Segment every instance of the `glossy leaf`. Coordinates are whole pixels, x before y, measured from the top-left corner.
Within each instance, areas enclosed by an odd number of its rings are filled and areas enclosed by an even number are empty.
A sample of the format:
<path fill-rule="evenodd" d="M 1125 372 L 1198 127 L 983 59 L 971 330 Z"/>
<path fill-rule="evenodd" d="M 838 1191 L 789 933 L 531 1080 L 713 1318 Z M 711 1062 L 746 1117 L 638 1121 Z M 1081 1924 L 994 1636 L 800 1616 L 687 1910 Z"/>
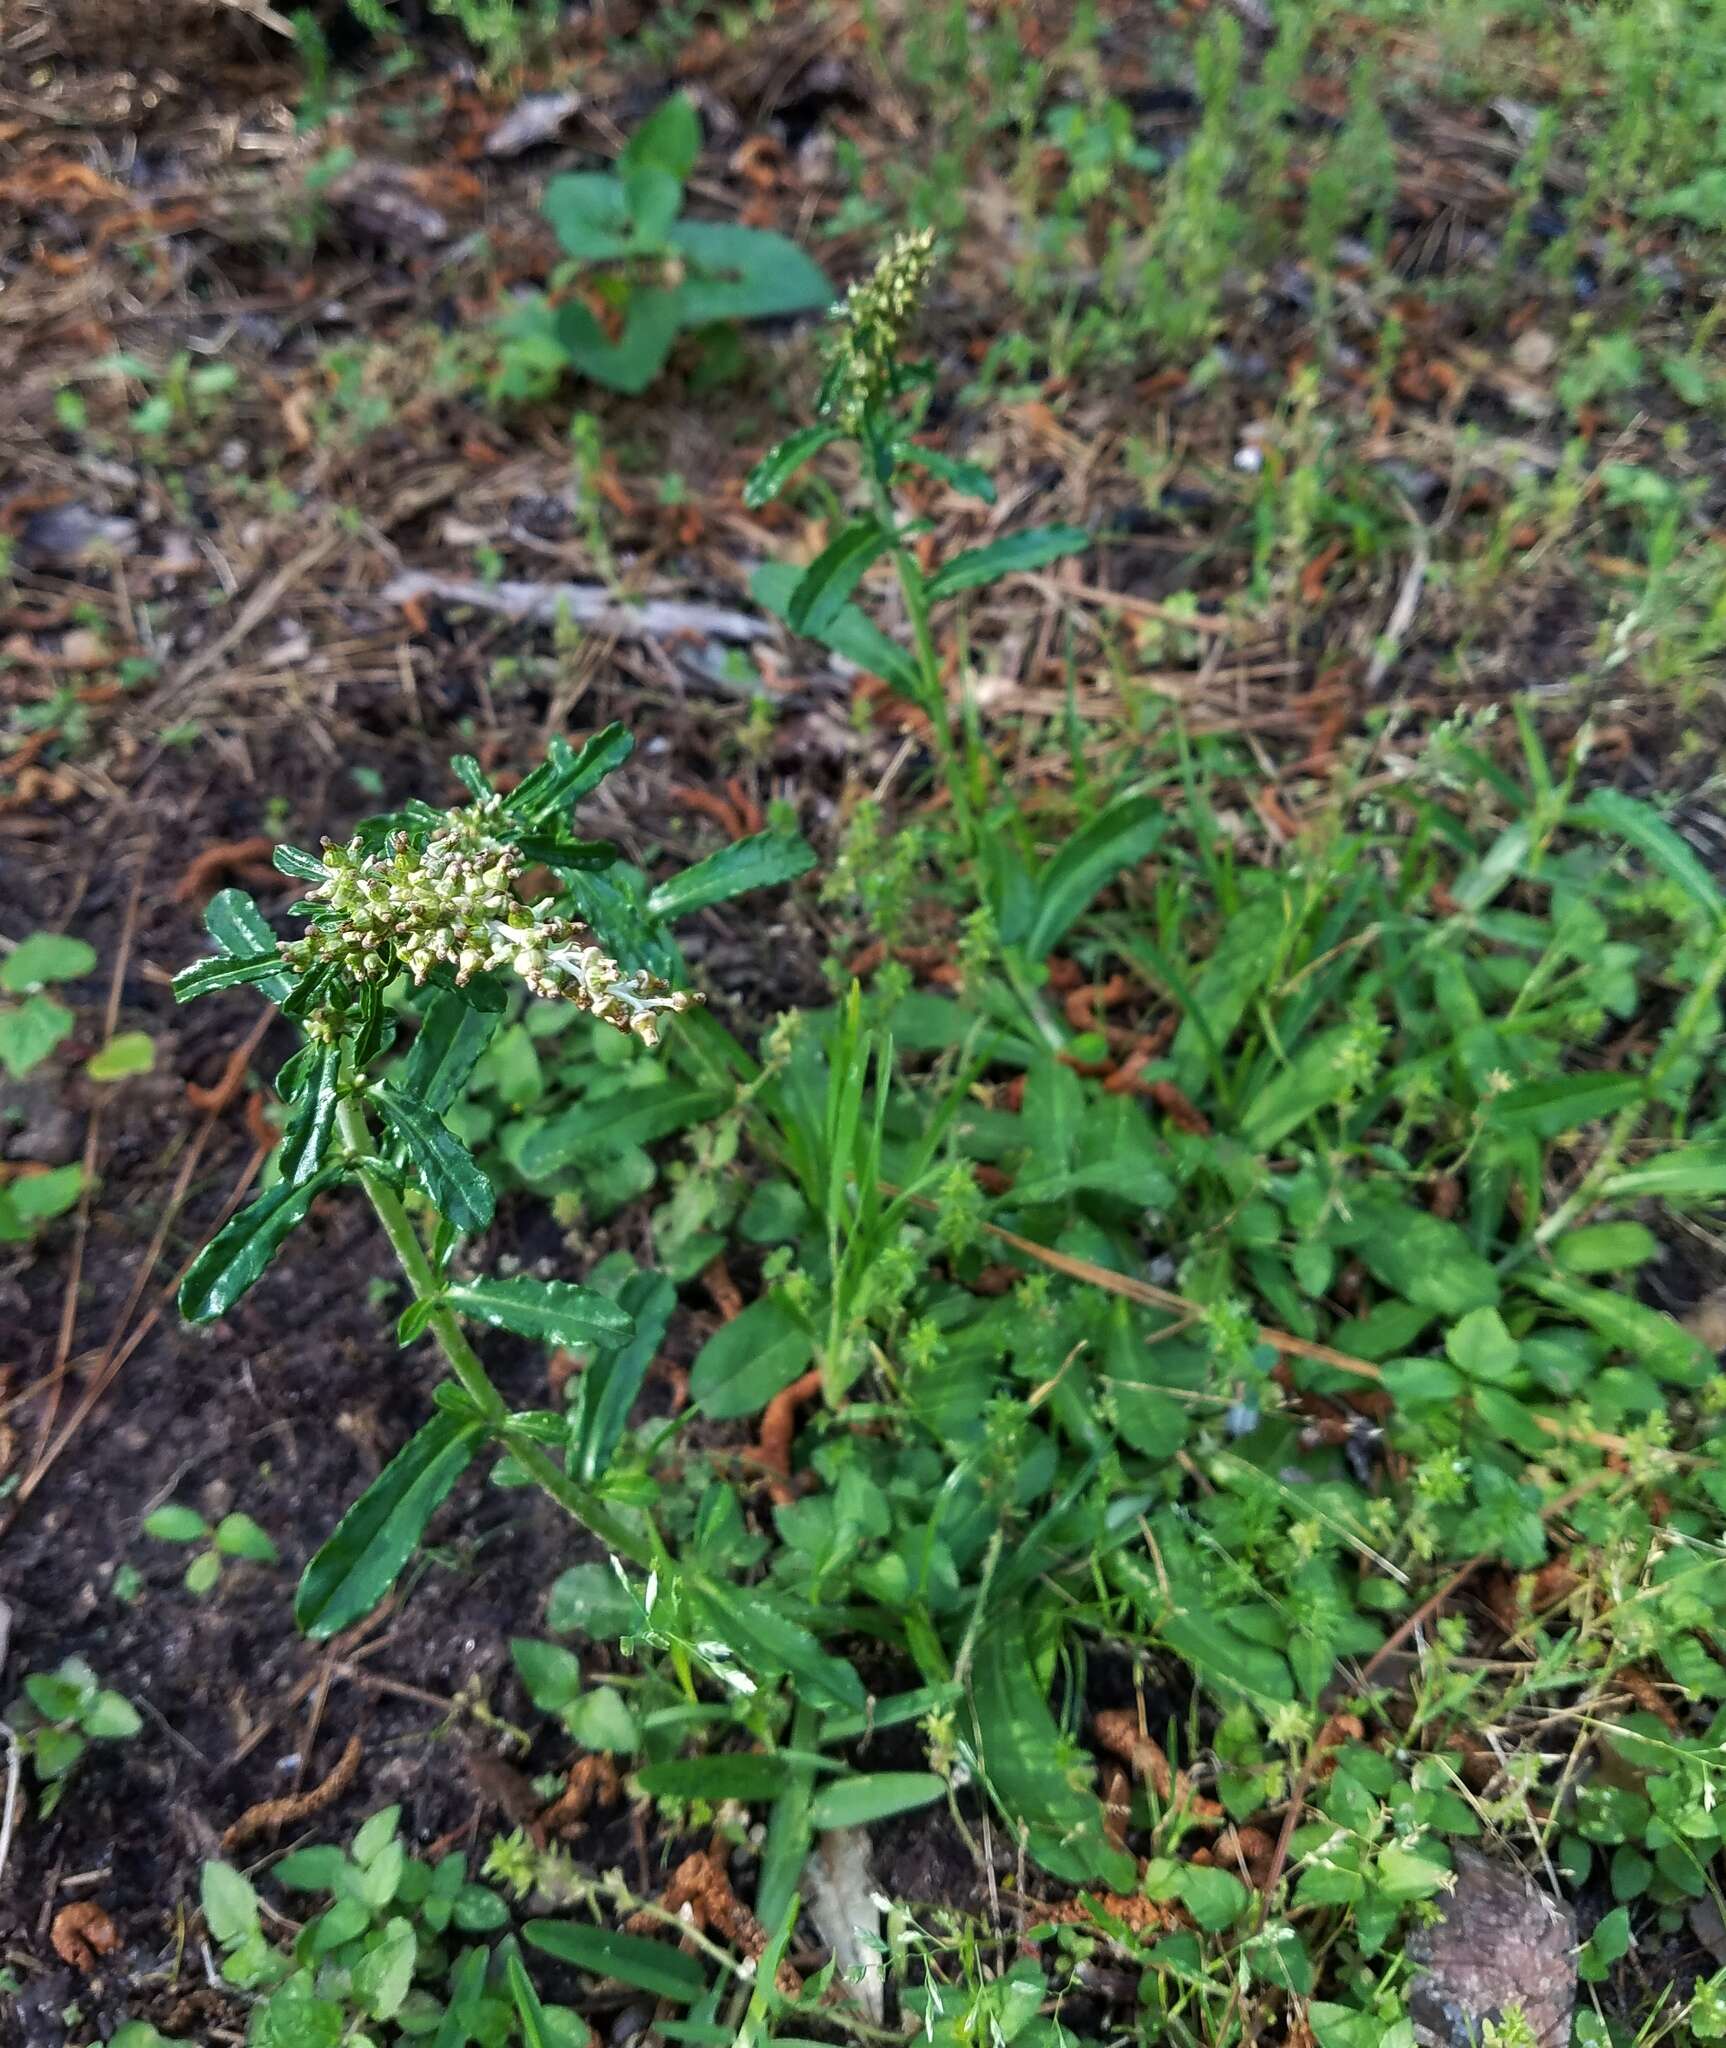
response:
<path fill-rule="evenodd" d="M 389 1126 L 402 1145 L 414 1176 L 434 1206 L 457 1230 L 465 1233 L 488 1227 L 494 1214 L 495 1198 L 491 1184 L 481 1166 L 447 1127 L 425 1106 L 386 1082 L 377 1087 L 374 1094 Z"/>
<path fill-rule="evenodd" d="M 1011 534 L 956 556 L 936 570 L 928 579 L 927 590 L 931 600 L 946 598 L 963 591 L 986 586 L 1005 576 L 1037 570 L 1091 546 L 1091 535 L 1083 529 L 1069 526 L 1049 526 Z"/>
<path fill-rule="evenodd" d="M 988 472 L 977 465 L 913 443 L 904 443 L 895 451 L 899 459 L 935 477 L 956 491 L 990 505 L 996 502 L 997 493 L 995 484 Z"/>
<path fill-rule="evenodd" d="M 807 1326 L 771 1294 L 750 1305 L 710 1336 L 690 1369 L 689 1399 L 713 1420 L 727 1420 L 759 1412 L 773 1396 L 799 1376 L 811 1363 L 815 1350 Z"/>
<path fill-rule="evenodd" d="M 901 1771 L 842 1778 L 823 1786 L 814 1795 L 810 1811 L 811 1825 L 818 1831 L 874 1825 L 883 1820 L 936 1803 L 946 1797 L 946 1781 L 934 1773 Z"/>
<path fill-rule="evenodd" d="M 235 958 L 254 957 L 269 952 L 276 944 L 275 936 L 250 895 L 236 887 L 217 892 L 204 911 L 205 929 L 224 956 Z M 256 984 L 271 1001 L 281 1002 L 293 985 L 285 970 Z"/>
<path fill-rule="evenodd" d="M 294 1114 L 286 1129 L 277 1154 L 281 1181 L 294 1186 L 312 1177 L 319 1170 L 332 1132 L 339 1103 L 338 1085 L 341 1073 L 341 1049 L 337 1044 L 316 1043 L 313 1059 Z"/>
<path fill-rule="evenodd" d="M 626 1342 L 633 1333 L 633 1320 L 617 1303 L 603 1293 L 572 1283 L 518 1275 L 451 1283 L 444 1294 L 448 1304 L 466 1317 L 554 1346 Z"/>
<path fill-rule="evenodd" d="M 263 1272 L 283 1241 L 304 1218 L 315 1200 L 338 1182 L 347 1169 L 337 1162 L 296 1183 L 279 1183 L 239 1212 L 198 1255 L 179 1287 L 178 1302 L 182 1317 L 192 1323 L 214 1320 L 227 1312 Z"/>
<path fill-rule="evenodd" d="M 634 745 L 633 737 L 621 723 L 613 722 L 591 736 L 577 751 L 559 736 L 551 739 L 545 760 L 532 770 L 504 801 L 505 813 L 530 827 L 544 824 L 585 797 L 628 759 Z"/>
<path fill-rule="evenodd" d="M 585 1923 L 535 1919 L 522 1927 L 524 1941 L 573 1967 L 599 1977 L 614 1979 L 654 1996 L 682 2004 L 692 2003 L 706 1989 L 706 1976 L 698 1959 L 681 1951 L 671 1941 L 628 1935 Z"/>
<path fill-rule="evenodd" d="M 860 1677 L 847 1661 L 824 1650 L 811 1632 L 787 1616 L 764 1594 L 737 1586 L 725 1586 L 690 1575 L 690 1587 L 711 1635 L 728 1646 L 746 1671 L 789 1677 L 814 1705 L 844 1709 L 861 1707 L 867 1697 Z"/>
<path fill-rule="evenodd" d="M 474 1456 L 485 1430 L 478 1420 L 441 1411 L 424 1424 L 344 1515 L 333 1533 L 308 1564 L 295 1597 L 295 1622 L 313 1640 L 325 1640 L 369 1614 L 389 1591 L 420 1540 L 425 1527 Z"/>
<path fill-rule="evenodd" d="M 902 695 L 915 698 L 919 690 L 919 674 L 911 657 L 853 605 L 846 605 L 823 631 L 808 635 L 858 668 L 884 680 Z M 756 571 L 750 582 L 751 594 L 759 604 L 789 625 L 790 602 L 803 574 L 793 565 L 769 562 Z"/>
<path fill-rule="evenodd" d="M 841 428 L 830 425 L 814 425 L 793 433 L 770 450 L 749 473 L 743 488 L 743 502 L 749 509 L 759 509 L 775 499 L 794 475 L 817 453 L 843 437 Z"/>
<path fill-rule="evenodd" d="M 267 952 L 245 957 L 219 957 L 194 963 L 175 974 L 171 984 L 176 1003 L 184 1003 L 225 988 L 267 981 L 281 972 L 280 954 L 273 949 Z"/>
<path fill-rule="evenodd" d="M 453 992 L 439 991 L 434 995 L 407 1056 L 402 1073 L 402 1091 L 437 1116 L 442 1116 L 457 1100 L 474 1067 L 499 1025 L 500 1015 L 474 1009 Z"/>
<path fill-rule="evenodd" d="M 815 853 L 796 832 L 768 831 L 733 842 L 656 887 L 647 901 L 650 914 L 670 921 L 753 890 L 783 885 L 809 871 L 815 864 Z"/>
<path fill-rule="evenodd" d="M 1023 938 L 1025 954 L 1039 962 L 1058 946 L 1079 917 L 1112 879 L 1145 858 L 1163 837 L 1167 822 L 1166 808 L 1158 798 L 1134 795 L 1111 802 L 1086 826 L 1071 837 L 1036 879 L 1029 927 Z"/>
<path fill-rule="evenodd" d="M 790 596 L 786 618 L 793 630 L 818 639 L 835 621 L 868 569 L 892 547 L 892 537 L 876 519 L 866 517 L 855 520 L 833 538 L 803 573 Z"/>

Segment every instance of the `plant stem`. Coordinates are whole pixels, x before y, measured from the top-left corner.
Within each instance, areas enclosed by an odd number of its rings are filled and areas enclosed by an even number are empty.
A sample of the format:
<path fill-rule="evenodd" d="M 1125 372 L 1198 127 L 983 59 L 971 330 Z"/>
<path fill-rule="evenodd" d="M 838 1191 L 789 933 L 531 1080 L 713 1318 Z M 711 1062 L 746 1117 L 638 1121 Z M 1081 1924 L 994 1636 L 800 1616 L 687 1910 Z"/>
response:
<path fill-rule="evenodd" d="M 513 1427 L 509 1408 L 448 1306 L 434 1307 L 426 1326 L 464 1391 L 524 1472 L 561 1507 L 615 1553 L 642 1567 L 653 1562 L 644 1541 L 567 1475 L 539 1444 Z M 396 1192 L 374 1169 L 361 1165 L 357 1174 L 416 1300 L 435 1300 L 441 1291 L 425 1250 Z M 361 1159 L 373 1152 L 372 1136 L 359 1100 L 345 1095 L 337 1109 L 337 1124 L 344 1144 Z"/>

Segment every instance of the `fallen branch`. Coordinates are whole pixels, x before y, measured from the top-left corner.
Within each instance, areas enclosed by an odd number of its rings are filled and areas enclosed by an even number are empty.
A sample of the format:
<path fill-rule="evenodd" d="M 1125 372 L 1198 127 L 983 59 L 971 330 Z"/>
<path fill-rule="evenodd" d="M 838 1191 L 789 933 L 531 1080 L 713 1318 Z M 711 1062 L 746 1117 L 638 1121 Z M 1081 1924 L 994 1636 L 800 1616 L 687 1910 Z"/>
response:
<path fill-rule="evenodd" d="M 720 606 L 665 600 L 620 601 L 605 585 L 541 584 L 504 580 L 492 584 L 407 570 L 393 579 L 379 594 L 385 602 L 403 606 L 428 598 L 444 604 L 461 605 L 519 620 L 553 624 L 563 617 L 580 626 L 622 639 L 661 639 L 689 635 L 747 643 L 768 638 L 776 629 L 760 618 Z"/>

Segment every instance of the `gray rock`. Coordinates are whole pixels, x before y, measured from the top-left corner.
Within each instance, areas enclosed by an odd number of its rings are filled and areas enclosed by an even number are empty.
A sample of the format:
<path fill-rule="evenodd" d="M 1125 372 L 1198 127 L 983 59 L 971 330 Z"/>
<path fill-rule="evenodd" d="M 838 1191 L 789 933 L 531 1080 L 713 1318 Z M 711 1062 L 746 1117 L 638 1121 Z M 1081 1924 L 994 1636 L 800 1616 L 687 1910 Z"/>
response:
<path fill-rule="evenodd" d="M 1568 2048 L 1576 1989 L 1575 1930 L 1572 1915 L 1519 1870 L 1466 1850 L 1456 1855 L 1457 1880 L 1440 1922 L 1413 1935 L 1407 1948 L 1419 1971 L 1410 1992 L 1409 2013 L 1420 2048 L 1480 2048 L 1486 2022 L 1502 2023 L 1508 2012 L 1520 2007 L 1542 2048 Z"/>

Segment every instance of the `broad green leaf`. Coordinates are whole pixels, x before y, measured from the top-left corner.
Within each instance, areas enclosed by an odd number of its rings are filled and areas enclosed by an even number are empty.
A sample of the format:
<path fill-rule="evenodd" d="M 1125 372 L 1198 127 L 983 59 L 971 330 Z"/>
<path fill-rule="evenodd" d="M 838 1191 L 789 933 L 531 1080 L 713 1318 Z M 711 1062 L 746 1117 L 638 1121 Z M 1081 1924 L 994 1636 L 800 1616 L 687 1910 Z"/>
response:
<path fill-rule="evenodd" d="M 47 1221 L 63 1214 L 75 1204 L 84 1186 L 84 1167 L 75 1162 L 43 1173 L 22 1173 L 8 1184 L 6 1192 L 18 1217 L 27 1224 Z"/>
<path fill-rule="evenodd" d="M 139 1734 L 143 1725 L 142 1716 L 132 1702 L 116 1691 L 104 1688 L 80 1715 L 80 1727 L 91 1739 L 113 1741 L 129 1740 Z"/>
<path fill-rule="evenodd" d="M 893 547 L 892 535 L 873 517 L 856 518 L 833 538 L 803 573 L 788 601 L 787 622 L 794 631 L 818 638 L 834 623 L 869 568 Z"/>
<path fill-rule="evenodd" d="M 615 1641 L 640 1622 L 640 1608 L 608 1564 L 593 1562 L 568 1567 L 554 1582 L 547 1597 L 546 1626 L 557 1634 L 582 1634 L 596 1641 Z"/>
<path fill-rule="evenodd" d="M 1445 1347 L 1449 1360 L 1472 1381 L 1503 1385 L 1511 1380 L 1519 1363 L 1519 1348 L 1495 1307 L 1480 1307 L 1463 1316 L 1446 1334 Z"/>
<path fill-rule="evenodd" d="M 626 197 L 636 238 L 645 249 L 663 247 L 682 206 L 683 190 L 679 179 L 661 165 L 643 162 L 625 168 L 622 174 Z"/>
<path fill-rule="evenodd" d="M 388 1592 L 417 1545 L 425 1527 L 474 1456 L 484 1431 L 477 1420 L 440 1411 L 417 1432 L 351 1507 L 306 1568 L 295 1598 L 295 1621 L 312 1640 L 325 1640 L 366 1616 Z"/>
<path fill-rule="evenodd" d="M 1168 817 L 1162 801 L 1149 796 L 1124 797 L 1107 805 L 1091 822 L 1071 837 L 1036 878 L 1029 925 L 1022 941 L 1029 959 L 1039 962 L 1055 949 L 1102 889 L 1119 874 L 1143 860 L 1162 838 Z"/>
<path fill-rule="evenodd" d="M 680 91 L 667 97 L 635 130 L 619 159 L 626 168 L 648 164 L 660 168 L 682 187 L 695 167 L 701 148 L 701 126 L 696 107 L 687 94 Z"/>
<path fill-rule="evenodd" d="M 292 1852 L 272 1867 L 270 1874 L 274 1881 L 291 1889 L 336 1893 L 350 1867 L 348 1858 L 338 1846 L 324 1844 L 311 1846 Z"/>
<path fill-rule="evenodd" d="M 401 1082 L 403 1092 L 438 1117 L 451 1109 L 501 1021 L 499 1015 L 474 1009 L 453 992 L 439 991 L 432 998 L 405 1062 Z"/>
<path fill-rule="evenodd" d="M 1552 1258 L 1561 1271 L 1573 1275 L 1630 1270 L 1658 1255 L 1659 1241 L 1645 1225 L 1631 1221 L 1615 1221 L 1577 1228 L 1561 1234 L 1552 1244 Z"/>
<path fill-rule="evenodd" d="M 920 692 L 919 674 L 913 659 L 855 606 L 846 604 L 825 631 L 810 636 L 857 667 L 887 683 L 901 695 L 916 699 Z M 751 577 L 750 592 L 759 604 L 789 625 L 789 604 L 803 573 L 792 564 L 767 563 Z"/>
<path fill-rule="evenodd" d="M 485 1278 L 449 1284 L 445 1297 L 449 1305 L 467 1317 L 552 1345 L 625 1343 L 633 1333 L 633 1321 L 609 1296 L 571 1282 L 538 1280 L 524 1274 L 503 1278 Z"/>
<path fill-rule="evenodd" d="M 652 1995 L 686 2005 L 699 1998 L 706 1987 L 706 1976 L 698 1959 L 679 1950 L 671 1941 L 627 1935 L 584 1923 L 547 1920 L 528 1921 L 522 1931 L 525 1942 L 571 1966 L 602 1978 L 611 1978 Z"/>
<path fill-rule="evenodd" d="M 1700 1386 L 1713 1377 L 1717 1369 L 1714 1354 L 1670 1316 L 1629 1296 L 1595 1287 L 1557 1274 L 1532 1275 L 1520 1274 L 1521 1283 L 1543 1299 L 1567 1311 L 1618 1348 L 1630 1353 L 1659 1378 L 1684 1387 Z"/>
<path fill-rule="evenodd" d="M 71 1721 L 94 1702 L 99 1689 L 87 1668 L 72 1670 L 63 1665 L 60 1670 L 50 1673 L 30 1673 L 23 1680 L 23 1689 L 32 1706 L 49 1722 Z"/>
<path fill-rule="evenodd" d="M 283 1241 L 307 1214 L 312 1204 L 342 1178 L 346 1167 L 338 1161 L 298 1184 L 279 1183 L 239 1212 L 198 1255 L 181 1284 L 177 1300 L 183 1319 L 194 1323 L 214 1320 L 227 1312 L 261 1275 Z"/>
<path fill-rule="evenodd" d="M 545 1713 L 558 1714 L 580 1695 L 584 1683 L 581 1661 L 562 1646 L 529 1638 L 512 1638 L 510 1644 L 512 1658 L 534 1704 Z"/>
<path fill-rule="evenodd" d="M 815 1793 L 810 1810 L 810 1823 L 816 1831 L 870 1826 L 888 1818 L 938 1802 L 946 1797 L 946 1781 L 934 1773 L 901 1771 L 842 1778 L 827 1784 Z"/>
<path fill-rule="evenodd" d="M 1458 1317 L 1477 1307 L 1495 1305 L 1499 1297 L 1498 1277 L 1489 1262 L 1474 1251 L 1460 1227 L 1378 1190 L 1362 1189 L 1349 1193 L 1350 1220 L 1329 1226 L 1332 1241 L 1355 1248 L 1376 1279 L 1411 1305 Z"/>
<path fill-rule="evenodd" d="M 200 1881 L 200 1898 L 205 1920 L 211 1935 L 221 1946 L 228 1947 L 259 1931 L 259 1906 L 254 1888 L 241 1872 L 218 1859 L 204 1863 Z"/>
<path fill-rule="evenodd" d="M 1178 1884 L 1178 1896 L 1200 1928 L 1211 1933 L 1218 1933 L 1231 1926 L 1242 1916 L 1252 1896 L 1240 1879 L 1227 1869 L 1186 1863 L 1181 1868 Z"/>
<path fill-rule="evenodd" d="M 142 1523 L 143 1532 L 154 1538 L 175 1543 L 204 1542 L 211 1534 L 210 1526 L 202 1514 L 187 1505 L 170 1502 L 151 1512 Z"/>
<path fill-rule="evenodd" d="M 626 255 L 634 244 L 634 232 L 623 182 L 613 175 L 594 173 L 565 173 L 549 181 L 540 206 L 561 247 L 570 256 L 589 261 L 603 261 Z"/>
<path fill-rule="evenodd" d="M 612 390 L 637 395 L 661 372 L 681 329 L 688 323 L 682 301 L 684 288 L 633 287 L 618 340 L 611 340 L 584 302 L 574 298 L 556 309 L 554 331 L 574 367 L 582 374 Z"/>
<path fill-rule="evenodd" d="M 689 1374 L 689 1399 L 713 1420 L 727 1420 L 755 1413 L 808 1367 L 814 1355 L 812 1338 L 806 1326 L 774 1295 L 761 1298 L 716 1331 L 699 1352 Z"/>
<path fill-rule="evenodd" d="M 341 1074 L 341 1047 L 336 1044 L 318 1043 L 308 1049 L 314 1054 L 293 1115 L 287 1127 L 277 1154 L 279 1176 L 284 1183 L 294 1186 L 312 1177 L 319 1170 L 333 1130 L 339 1101 L 338 1086 Z"/>
<path fill-rule="evenodd" d="M 642 1790 L 653 1797 L 686 1800 L 765 1802 L 777 1796 L 785 1787 L 794 1766 L 783 1757 L 762 1754 L 719 1752 L 702 1756 L 676 1758 L 644 1766 L 637 1774 Z"/>
<path fill-rule="evenodd" d="M 1069 526 L 1049 526 L 1007 535 L 977 548 L 963 552 L 938 568 L 928 580 L 927 589 L 931 601 L 992 583 L 1008 575 L 1038 570 L 1061 558 L 1083 551 L 1091 545 L 1091 535 L 1083 529 Z"/>
<path fill-rule="evenodd" d="M 776 318 L 829 307 L 836 297 L 833 286 L 818 264 L 790 239 L 774 231 L 752 228 L 737 223 L 681 220 L 670 230 L 669 241 L 687 260 L 690 268 L 680 294 L 684 323 L 689 326 L 705 326 L 727 320 L 748 321 Z"/>
<path fill-rule="evenodd" d="M 733 842 L 654 888 L 647 902 L 650 914 L 669 922 L 703 908 L 756 889 L 780 886 L 807 872 L 815 863 L 815 853 L 796 832 L 767 831 Z"/>
<path fill-rule="evenodd" d="M 1222 1617 L 1193 1609 L 1165 1617 L 1154 1632 L 1203 1681 L 1227 1694 L 1236 1690 L 1260 1701 L 1286 1701 L 1295 1696 L 1287 1659 L 1279 1652 L 1245 1637 Z"/>
<path fill-rule="evenodd" d="M 85 1072 L 93 1081 L 110 1082 L 153 1071 L 155 1062 L 155 1042 L 148 1033 L 140 1030 L 118 1034 L 85 1063 Z"/>
<path fill-rule="evenodd" d="M 294 879 L 318 885 L 328 878 L 329 871 L 322 861 L 298 848 L 285 844 L 277 844 L 271 854 L 272 865 L 280 872 Z"/>
<path fill-rule="evenodd" d="M 1597 790 L 1570 812 L 1572 820 L 1626 840 L 1669 880 L 1676 883 L 1713 924 L 1726 918 L 1726 896 L 1695 851 L 1651 806 L 1614 789 Z"/>
<path fill-rule="evenodd" d="M 0 959 L 0 990 L 13 995 L 29 994 L 47 984 L 79 979 L 93 972 L 97 965 L 97 952 L 82 939 L 40 931 L 24 939 Z"/>
<path fill-rule="evenodd" d="M 1293 1060 L 1252 1095 L 1241 1117 L 1239 1127 L 1241 1139 L 1256 1152 L 1270 1151 L 1322 1109 L 1345 1100 L 1357 1090 L 1357 1076 L 1341 1055 L 1359 1035 L 1354 1025 L 1339 1025 L 1308 1040 Z"/>
<path fill-rule="evenodd" d="M 223 1517 L 213 1532 L 213 1541 L 216 1549 L 224 1555 L 271 1565 L 279 1563 L 279 1552 L 273 1540 L 252 1517 L 240 1511 L 234 1511 Z"/>
<path fill-rule="evenodd" d="M 354 1965 L 351 1980 L 353 1995 L 364 2011 L 379 2021 L 391 2019 L 400 2009 L 412 1984 L 418 1945 L 412 1924 L 403 1916 L 388 1920 L 378 1941 Z"/>
<path fill-rule="evenodd" d="M 903 443 L 895 451 L 899 459 L 930 474 L 962 494 L 992 505 L 996 500 L 996 487 L 988 472 L 976 464 L 956 459 L 914 443 Z"/>
<path fill-rule="evenodd" d="M 14 1078 L 23 1078 L 51 1054 L 75 1027 L 75 1013 L 54 999 L 42 994 L 31 994 L 21 1004 L 0 1007 L 0 1061 Z"/>
<path fill-rule="evenodd" d="M 759 509 L 775 499 L 797 471 L 822 449 L 843 437 L 841 428 L 829 425 L 814 425 L 792 434 L 767 453 L 749 473 L 743 488 L 743 501 L 749 509 Z"/>
<path fill-rule="evenodd" d="M 279 951 L 273 951 L 241 958 L 218 957 L 194 963 L 175 974 L 171 984 L 176 1003 L 183 1003 L 228 987 L 267 981 L 279 974 L 281 967 Z"/>
<path fill-rule="evenodd" d="M 493 1219 L 495 1199 L 491 1183 L 477 1161 L 434 1113 L 386 1081 L 373 1091 L 386 1120 L 402 1145 L 413 1174 L 432 1203 L 457 1231 L 464 1233 L 486 1228 Z"/>

